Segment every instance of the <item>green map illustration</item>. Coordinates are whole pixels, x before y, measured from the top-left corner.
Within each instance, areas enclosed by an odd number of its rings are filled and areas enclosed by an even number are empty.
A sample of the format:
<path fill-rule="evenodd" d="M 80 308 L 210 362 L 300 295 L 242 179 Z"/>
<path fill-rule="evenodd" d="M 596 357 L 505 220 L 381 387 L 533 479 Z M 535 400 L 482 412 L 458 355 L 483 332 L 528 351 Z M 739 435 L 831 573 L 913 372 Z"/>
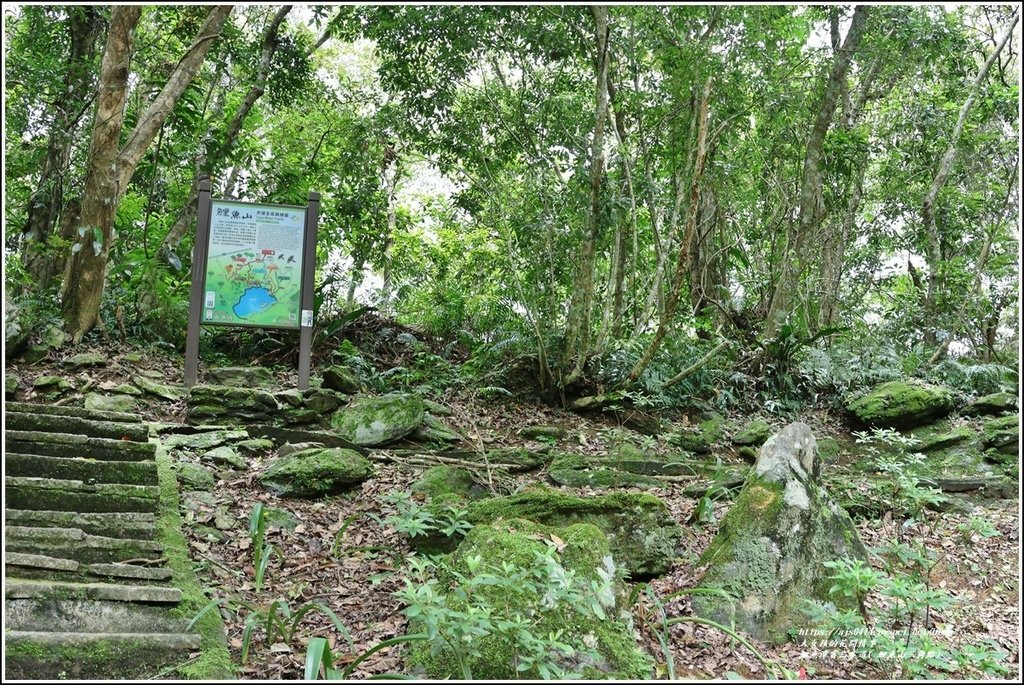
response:
<path fill-rule="evenodd" d="M 302 242 L 304 213 L 300 210 L 252 205 L 241 206 L 215 202 L 206 267 L 203 322 L 210 323 L 297 328 L 299 324 Z"/>

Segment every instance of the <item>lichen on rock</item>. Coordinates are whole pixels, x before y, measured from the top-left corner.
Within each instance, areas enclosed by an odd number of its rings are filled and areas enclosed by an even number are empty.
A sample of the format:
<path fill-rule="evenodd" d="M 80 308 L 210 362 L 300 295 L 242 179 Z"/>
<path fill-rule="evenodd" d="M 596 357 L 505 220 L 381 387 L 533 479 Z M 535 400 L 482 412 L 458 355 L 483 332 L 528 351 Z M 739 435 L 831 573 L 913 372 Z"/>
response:
<path fill-rule="evenodd" d="M 784 639 L 787 631 L 801 623 L 804 600 L 841 603 L 827 592 L 832 585 L 823 562 L 851 557 L 867 561 L 867 553 L 848 514 L 834 503 L 820 483 L 815 438 L 805 423 L 793 423 L 772 437 L 761 448 L 757 460 L 739 496 L 721 523 L 719 531 L 699 561 L 709 565 L 698 587 L 712 591 L 693 598 L 694 614 L 736 627 L 760 639 Z"/>

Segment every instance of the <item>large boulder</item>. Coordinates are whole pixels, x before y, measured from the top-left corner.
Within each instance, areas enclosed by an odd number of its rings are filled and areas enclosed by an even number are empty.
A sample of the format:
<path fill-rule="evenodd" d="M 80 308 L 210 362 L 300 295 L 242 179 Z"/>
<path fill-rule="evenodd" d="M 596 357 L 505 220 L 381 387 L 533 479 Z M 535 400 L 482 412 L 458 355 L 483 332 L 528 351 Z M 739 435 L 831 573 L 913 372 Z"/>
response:
<path fill-rule="evenodd" d="M 5 337 L 4 350 L 6 359 L 14 357 L 27 345 L 32 333 L 31 329 L 27 324 L 26 318 L 21 308 L 5 294 L 4 299 L 4 319 Z"/>
<path fill-rule="evenodd" d="M 881 384 L 862 396 L 849 400 L 845 406 L 858 423 L 869 426 L 902 429 L 908 429 L 934 421 L 950 413 L 954 406 L 954 392 L 948 388 L 911 379 L 893 381 Z"/>
<path fill-rule="evenodd" d="M 1001 463 L 1008 463 L 1018 455 L 1020 447 L 1020 414 L 1014 414 L 986 421 L 983 425 L 981 436 L 982 447 L 986 449 L 986 455 Z"/>
<path fill-rule="evenodd" d="M 346 407 L 338 411 L 332 418 L 332 425 L 341 437 L 355 444 L 363 446 L 373 446 L 382 445 L 405 437 L 418 428 L 424 421 L 424 405 L 421 397 L 411 394 L 391 394 L 378 397 L 366 397 L 358 398 Z"/>
<path fill-rule="evenodd" d="M 824 562 L 842 559 L 860 559 L 867 562 L 868 555 L 848 514 L 832 501 L 819 480 L 816 442 L 808 426 L 800 422 L 791 424 L 770 438 L 762 447 L 745 485 L 720 525 L 718 533 L 699 560 L 709 566 L 698 586 L 707 592 L 694 596 L 693 609 L 696 615 L 736 627 L 757 638 L 769 640 L 785 639 L 787 630 L 800 625 L 807 599 L 836 604 L 843 602 L 829 593 L 832 582 Z"/>
<path fill-rule="evenodd" d="M 343 448 L 315 448 L 295 453 L 275 460 L 258 478 L 262 486 L 273 493 L 283 497 L 303 497 L 310 498 L 333 494 L 362 482 L 372 476 L 374 471 L 371 462 L 356 452 Z"/>
<path fill-rule="evenodd" d="M 533 488 L 510 496 L 487 499 L 471 503 L 468 507 L 468 522 L 478 525 L 489 524 L 502 519 L 526 519 L 543 525 L 562 526 L 583 522 L 594 524 L 608 536 L 613 556 L 635 581 L 664 575 L 671 566 L 682 531 L 662 500 L 650 494 L 618 493 L 582 498 L 547 488 Z"/>
<path fill-rule="evenodd" d="M 528 635 L 543 638 L 560 631 L 559 642 L 572 647 L 574 652 L 552 649 L 544 655 L 565 673 L 573 673 L 588 679 L 618 679 L 641 680 L 652 677 L 653 660 L 639 647 L 633 635 L 629 612 L 617 605 L 616 562 L 606 536 L 592 524 L 576 523 L 562 527 L 547 527 L 531 521 L 511 519 L 498 524 L 473 527 L 456 551 L 440 565 L 434 591 L 443 595 L 438 602 L 450 612 L 490 611 L 492 628 L 486 634 L 473 636 L 476 653 L 469 656 L 466 665 L 474 680 L 512 681 L 523 678 L 538 679 L 542 673 L 523 659 L 533 644 Z M 439 640 L 412 643 L 408 656 L 412 671 L 433 680 L 461 678 L 464 672 L 453 653 Z M 542 589 L 550 585 L 558 587 L 561 594 L 580 593 L 586 604 L 572 603 L 563 599 L 554 604 Z M 510 578 L 512 582 L 468 584 L 486 574 L 493 577 Z M 411 619 L 410 633 L 425 629 L 422 619 Z M 443 639 L 452 637 L 451 623 L 438 626 Z M 523 625 L 519 628 L 500 628 L 505 623 Z M 515 581 L 524 574 L 530 581 Z"/>
<path fill-rule="evenodd" d="M 1015 395 L 1008 393 L 995 393 L 978 398 L 963 409 L 962 414 L 969 416 L 979 416 L 998 415 L 1011 412 L 1016 412 L 1018 408 L 1018 399 Z"/>

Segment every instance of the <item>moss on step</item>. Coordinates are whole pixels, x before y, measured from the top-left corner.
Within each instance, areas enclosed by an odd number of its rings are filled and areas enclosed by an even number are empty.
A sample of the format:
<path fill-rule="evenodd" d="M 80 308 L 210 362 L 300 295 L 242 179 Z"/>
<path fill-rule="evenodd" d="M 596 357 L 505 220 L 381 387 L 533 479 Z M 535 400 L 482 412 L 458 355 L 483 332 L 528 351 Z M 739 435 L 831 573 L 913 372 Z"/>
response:
<path fill-rule="evenodd" d="M 178 490 L 170 459 L 164 450 L 159 449 L 156 458 L 159 473 L 160 503 L 156 526 L 158 540 L 162 543 L 168 568 L 173 572 L 173 584 L 183 592 L 181 602 L 171 610 L 171 614 L 191 621 L 209 602 L 199 584 L 189 557 L 180 514 Z M 199 658 L 176 668 L 177 674 L 183 678 L 193 680 L 215 680 L 234 679 L 235 668 L 228 651 L 224 627 L 218 611 L 208 611 L 197 622 L 194 629 L 200 635 L 201 641 Z"/>

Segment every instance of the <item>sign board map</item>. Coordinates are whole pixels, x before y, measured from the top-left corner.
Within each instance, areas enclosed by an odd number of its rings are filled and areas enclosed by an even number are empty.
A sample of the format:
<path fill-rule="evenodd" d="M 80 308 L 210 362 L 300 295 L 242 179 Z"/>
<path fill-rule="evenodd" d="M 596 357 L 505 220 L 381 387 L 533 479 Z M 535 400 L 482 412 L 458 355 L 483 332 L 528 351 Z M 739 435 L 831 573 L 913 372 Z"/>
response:
<path fill-rule="evenodd" d="M 204 278 L 202 314 L 202 323 L 209 324 L 289 328 L 299 328 L 303 254 L 306 208 L 213 200 L 211 204 L 208 247 Z"/>

